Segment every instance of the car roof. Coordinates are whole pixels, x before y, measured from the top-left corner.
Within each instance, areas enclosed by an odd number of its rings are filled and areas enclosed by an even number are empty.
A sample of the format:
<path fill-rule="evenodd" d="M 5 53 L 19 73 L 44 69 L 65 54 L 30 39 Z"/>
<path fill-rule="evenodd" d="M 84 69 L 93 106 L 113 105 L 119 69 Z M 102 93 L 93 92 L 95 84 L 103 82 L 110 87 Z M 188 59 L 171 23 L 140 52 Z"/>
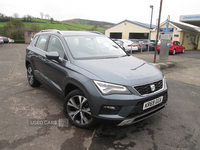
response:
<path fill-rule="evenodd" d="M 42 30 L 38 33 L 40 34 L 41 33 L 50 33 L 50 34 L 54 33 L 59 34 L 64 36 L 67 35 L 71 36 L 76 35 L 98 35 L 105 36 L 105 35 L 99 32 L 93 31 L 73 31 L 59 30 L 50 29 L 46 30 Z"/>

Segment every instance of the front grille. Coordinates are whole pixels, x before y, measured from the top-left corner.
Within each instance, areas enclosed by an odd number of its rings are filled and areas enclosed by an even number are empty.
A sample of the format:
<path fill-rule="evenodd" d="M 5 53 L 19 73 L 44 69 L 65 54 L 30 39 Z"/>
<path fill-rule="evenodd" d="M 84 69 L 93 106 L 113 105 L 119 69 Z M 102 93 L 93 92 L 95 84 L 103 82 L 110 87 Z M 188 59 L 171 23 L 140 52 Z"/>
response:
<path fill-rule="evenodd" d="M 163 81 L 161 80 L 159 80 L 159 81 L 144 85 L 136 86 L 134 87 L 138 92 L 139 93 L 142 95 L 149 94 L 157 91 L 161 89 L 162 89 L 163 85 Z M 153 90 L 151 89 L 151 85 L 155 85 L 155 90 Z"/>
<path fill-rule="evenodd" d="M 168 96 L 167 92 L 164 93 L 164 94 L 160 94 L 144 100 L 138 102 L 136 105 L 127 117 L 128 118 L 132 118 L 142 114 L 147 113 L 150 111 L 155 109 L 161 106 L 167 102 Z M 162 103 L 159 104 L 145 110 L 143 110 L 143 104 L 146 102 L 150 101 L 159 97 L 161 96 L 163 95 L 163 99 Z"/>

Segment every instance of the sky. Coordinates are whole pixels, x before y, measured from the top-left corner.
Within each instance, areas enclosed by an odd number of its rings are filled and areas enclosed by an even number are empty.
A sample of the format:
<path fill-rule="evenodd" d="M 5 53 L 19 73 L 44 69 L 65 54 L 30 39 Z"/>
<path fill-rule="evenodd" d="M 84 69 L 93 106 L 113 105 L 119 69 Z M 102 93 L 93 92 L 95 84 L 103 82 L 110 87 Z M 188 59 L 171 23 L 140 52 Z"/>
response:
<path fill-rule="evenodd" d="M 0 13 L 1 13 L 7 16 L 12 16 L 16 13 L 18 13 L 20 18 L 28 14 L 34 17 L 42 18 L 40 14 L 42 12 L 45 14 L 47 14 L 55 20 L 61 21 L 66 20 L 78 18 L 82 19 L 86 19 L 100 21 L 104 21 L 114 23 L 118 23 L 126 19 L 128 20 L 141 22 L 150 24 L 151 14 L 151 10 L 150 5 L 153 5 L 153 13 L 152 24 L 156 25 L 156 21 L 159 16 L 160 0 L 45 0 L 35 0 L 31 1 L 23 0 L 11 0 L 7 1 L 3 1 L 0 5 Z M 161 23 L 165 21 L 170 14 L 170 20 L 172 21 L 179 22 L 179 15 L 187 15 L 200 14 L 200 0 L 163 0 L 162 4 L 161 19 Z"/>

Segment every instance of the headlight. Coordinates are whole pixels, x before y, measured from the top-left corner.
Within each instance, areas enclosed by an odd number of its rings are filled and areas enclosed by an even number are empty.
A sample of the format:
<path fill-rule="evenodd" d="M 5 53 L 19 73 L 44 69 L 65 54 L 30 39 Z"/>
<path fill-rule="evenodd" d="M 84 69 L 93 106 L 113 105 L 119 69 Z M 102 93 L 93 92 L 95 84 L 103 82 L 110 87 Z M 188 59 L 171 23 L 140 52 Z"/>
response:
<path fill-rule="evenodd" d="M 101 93 L 105 95 L 112 94 L 131 94 L 130 92 L 126 87 L 119 85 L 109 83 L 97 81 L 94 81 L 95 84 L 101 92 Z"/>

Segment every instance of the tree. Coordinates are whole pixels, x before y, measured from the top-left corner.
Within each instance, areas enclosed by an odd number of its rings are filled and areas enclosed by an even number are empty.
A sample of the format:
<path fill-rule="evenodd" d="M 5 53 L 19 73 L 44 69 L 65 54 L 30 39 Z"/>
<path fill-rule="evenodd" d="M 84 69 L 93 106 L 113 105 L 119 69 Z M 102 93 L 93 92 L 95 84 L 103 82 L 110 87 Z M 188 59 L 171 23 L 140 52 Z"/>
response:
<path fill-rule="evenodd" d="M 24 35 L 25 25 L 22 23 L 23 22 L 17 19 L 10 19 L 12 20 L 8 22 L 5 24 L 7 25 L 1 28 L 0 29 L 0 35 L 5 35 L 3 36 L 9 37 L 16 40 L 22 40 L 24 39 Z"/>
<path fill-rule="evenodd" d="M 47 19 L 49 19 L 49 14 L 46 14 L 45 17 Z"/>
<path fill-rule="evenodd" d="M 32 17 L 32 16 L 28 14 L 27 16 L 27 20 L 31 21 Z"/>
<path fill-rule="evenodd" d="M 25 15 L 24 14 L 23 21 L 26 21 L 27 20 L 27 16 Z"/>
<path fill-rule="evenodd" d="M 13 14 L 14 18 L 19 18 L 19 14 L 17 13 L 15 13 Z"/>
<path fill-rule="evenodd" d="M 54 19 L 52 18 L 50 18 L 51 23 L 53 23 Z"/>
<path fill-rule="evenodd" d="M 41 12 L 40 11 L 41 19 L 43 19 L 44 15 L 44 14 L 45 13 Z"/>
<path fill-rule="evenodd" d="M 92 31 L 96 31 L 98 27 L 98 25 L 96 25 L 91 28 Z"/>

